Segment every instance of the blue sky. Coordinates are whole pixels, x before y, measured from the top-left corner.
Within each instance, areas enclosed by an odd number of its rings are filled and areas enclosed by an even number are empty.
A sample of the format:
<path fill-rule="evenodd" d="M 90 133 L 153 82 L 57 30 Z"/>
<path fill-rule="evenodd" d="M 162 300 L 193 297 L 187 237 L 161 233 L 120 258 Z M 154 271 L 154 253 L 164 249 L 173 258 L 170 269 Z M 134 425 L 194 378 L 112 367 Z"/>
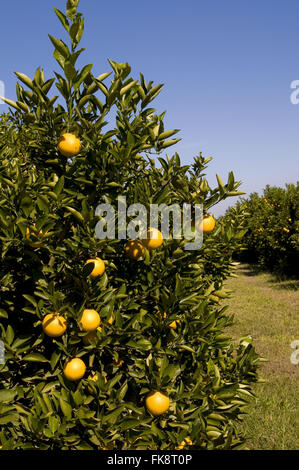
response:
<path fill-rule="evenodd" d="M 82 44 L 87 50 L 82 56 L 82 64 L 93 63 L 95 76 L 110 70 L 107 58 L 119 62 L 129 62 L 132 67 L 132 75 L 137 78 L 141 71 L 148 81 L 166 84 L 154 104 L 159 113 L 166 110 L 165 128 L 179 128 L 182 141 L 167 152 L 179 152 L 183 163 L 191 163 L 193 157 L 202 151 L 204 155 L 214 157 L 206 174 L 211 186 L 216 185 L 216 172 L 225 180 L 230 169 L 234 171 L 236 179 L 243 182 L 241 189 L 248 194 L 254 191 L 261 192 L 266 184 L 282 186 L 298 180 L 299 144 L 299 105 L 290 104 L 291 82 L 299 78 L 299 2 L 295 0 L 213 0 L 206 1 L 192 0 L 152 0 L 148 2 L 115 0 L 111 2 L 99 0 L 80 0 L 79 8 L 87 20 Z M 52 56 L 53 48 L 46 34 L 65 39 L 64 31 L 53 11 L 54 6 L 64 11 L 66 0 L 17 0 L 9 2 L 2 0 L 0 8 L 0 35 L 1 47 L 0 80 L 5 83 L 5 96 L 15 98 L 15 70 L 32 76 L 38 65 L 43 67 L 48 78 L 59 68 Z M 219 216 L 234 199 L 214 207 L 214 213 Z M 8 108 L 4 105 L 0 105 L 0 113 Z"/>

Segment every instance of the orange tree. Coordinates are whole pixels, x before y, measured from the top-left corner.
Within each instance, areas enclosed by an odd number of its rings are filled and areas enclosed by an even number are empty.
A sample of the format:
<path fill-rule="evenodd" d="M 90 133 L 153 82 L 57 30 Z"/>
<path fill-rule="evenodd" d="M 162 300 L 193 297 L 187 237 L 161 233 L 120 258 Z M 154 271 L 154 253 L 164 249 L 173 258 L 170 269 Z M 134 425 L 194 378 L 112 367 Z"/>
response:
<path fill-rule="evenodd" d="M 244 221 L 244 226 L 246 229 L 246 234 L 243 239 L 241 246 L 236 247 L 235 255 L 238 259 L 258 263 L 262 269 L 268 269 L 275 272 L 279 275 L 296 275 L 298 269 L 299 255 L 299 183 L 295 184 L 287 184 L 285 188 L 266 186 L 261 196 L 256 193 L 252 193 L 248 199 L 239 201 L 236 206 L 228 210 L 224 219 L 231 220 L 235 218 L 235 213 L 241 214 L 245 214 Z"/>
<path fill-rule="evenodd" d="M 18 72 L 17 101 L 5 100 L 10 105 L 9 122 L 3 122 L 4 131 L 0 133 L 0 236 L 1 254 L 0 277 L 0 338 L 5 348 L 5 363 L 0 366 L 0 439 L 3 449 L 170 449 L 192 446 L 197 449 L 237 448 L 243 445 L 243 437 L 236 434 L 235 423 L 241 418 L 251 393 L 251 382 L 257 380 L 258 358 L 249 338 L 242 338 L 236 347 L 223 330 L 231 321 L 220 301 L 228 295 L 221 285 L 232 269 L 231 253 L 233 244 L 220 225 L 204 237 L 203 248 L 192 251 L 184 250 L 185 239 L 165 239 L 152 244 L 138 241 L 126 251 L 127 239 L 96 239 L 95 230 L 98 219 L 94 209 L 101 203 L 109 203 L 116 208 L 118 195 L 126 196 L 128 204 L 138 202 L 149 208 L 150 203 L 202 203 L 207 214 L 222 199 L 240 194 L 232 172 L 225 185 L 218 176 L 218 187 L 211 189 L 203 173 L 209 160 L 199 155 L 191 166 L 182 166 L 178 154 L 156 160 L 152 157 L 178 141 L 171 138 L 177 131 L 164 129 L 163 116 L 149 105 L 163 86 L 130 77 L 130 66 L 109 61 L 113 71 L 94 77 L 91 64 L 77 70 L 76 62 L 83 49 L 78 48 L 84 27 L 84 19 L 77 10 L 78 0 L 68 1 L 65 13 L 55 10 L 70 39 L 70 45 L 51 36 L 55 57 L 62 70 L 47 81 L 40 67 L 32 79 Z M 55 83 L 60 98 L 48 94 Z M 115 118 L 115 124 L 105 131 L 105 124 Z M 110 86 L 103 83 L 112 74 Z"/>

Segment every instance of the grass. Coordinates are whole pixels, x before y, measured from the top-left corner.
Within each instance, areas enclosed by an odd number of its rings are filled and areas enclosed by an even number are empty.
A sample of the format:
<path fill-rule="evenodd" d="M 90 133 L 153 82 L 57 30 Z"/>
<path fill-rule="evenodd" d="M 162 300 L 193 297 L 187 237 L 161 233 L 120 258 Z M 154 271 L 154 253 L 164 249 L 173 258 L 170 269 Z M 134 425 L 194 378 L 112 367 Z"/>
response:
<path fill-rule="evenodd" d="M 238 277 L 229 279 L 226 283 L 226 287 L 234 291 L 231 297 L 223 303 L 229 305 L 229 312 L 235 315 L 235 323 L 230 329 L 231 336 L 236 339 L 246 334 L 252 335 L 256 351 L 268 361 L 261 364 L 260 375 L 266 382 L 253 385 L 256 398 L 247 409 L 248 413 L 238 429 L 247 436 L 247 448 L 258 450 L 299 450 L 299 416 L 298 405 L 299 383 L 299 364 L 292 364 L 290 357 L 293 351 L 290 344 L 294 340 L 299 340 L 299 300 L 298 281 L 278 280 L 268 273 L 259 273 L 255 268 L 248 265 L 240 265 L 237 271 Z"/>

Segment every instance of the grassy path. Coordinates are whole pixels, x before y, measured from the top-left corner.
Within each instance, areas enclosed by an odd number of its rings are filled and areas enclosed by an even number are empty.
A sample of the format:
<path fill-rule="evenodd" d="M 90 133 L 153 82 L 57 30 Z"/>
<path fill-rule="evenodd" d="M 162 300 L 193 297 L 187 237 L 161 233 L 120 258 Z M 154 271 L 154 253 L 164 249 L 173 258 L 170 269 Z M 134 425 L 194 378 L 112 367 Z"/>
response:
<path fill-rule="evenodd" d="M 230 278 L 224 286 L 234 291 L 230 299 L 226 300 L 225 304 L 230 306 L 228 312 L 235 315 L 235 323 L 230 329 L 230 334 L 236 339 L 246 334 L 252 334 L 256 351 L 268 361 L 261 366 L 260 375 L 266 382 L 254 385 L 254 391 L 257 397 L 248 410 L 248 414 L 240 425 L 240 429 L 248 436 L 248 448 L 266 450 L 284 450 L 299 449 L 299 365 L 292 364 L 290 357 L 293 351 L 290 344 L 294 340 L 299 340 L 299 300 L 298 281 L 279 282 L 269 274 L 259 274 L 251 266 L 241 265 L 238 269 L 238 278 Z"/>

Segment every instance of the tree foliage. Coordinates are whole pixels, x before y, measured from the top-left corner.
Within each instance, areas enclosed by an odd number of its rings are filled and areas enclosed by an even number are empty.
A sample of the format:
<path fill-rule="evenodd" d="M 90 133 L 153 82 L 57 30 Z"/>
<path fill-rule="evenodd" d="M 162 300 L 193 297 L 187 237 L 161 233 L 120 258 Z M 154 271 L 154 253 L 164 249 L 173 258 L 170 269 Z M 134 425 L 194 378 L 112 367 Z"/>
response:
<path fill-rule="evenodd" d="M 162 157 L 162 151 L 179 141 L 174 136 L 178 130 L 164 130 L 164 113 L 158 114 L 151 104 L 163 87 L 146 81 L 141 73 L 139 80 L 132 79 L 130 65 L 109 61 L 112 70 L 95 77 L 90 63 L 78 71 L 75 64 L 82 51 L 78 46 L 84 29 L 84 17 L 77 11 L 78 1 L 68 0 L 66 12 L 55 11 L 69 38 L 69 44 L 51 36 L 55 57 L 61 70 L 48 80 L 39 67 L 33 78 L 17 73 L 17 101 L 5 100 L 10 106 L 8 117 L 2 117 L 0 131 L 0 240 L 1 254 L 0 277 L 0 337 L 5 347 L 5 364 L 0 365 L 1 382 L 0 397 L 0 439 L 3 449 L 173 449 L 188 436 L 196 449 L 237 448 L 243 446 L 243 438 L 236 433 L 235 422 L 241 418 L 246 404 L 252 395 L 250 383 L 257 380 L 258 358 L 250 338 L 241 338 L 237 347 L 224 331 L 232 321 L 221 301 L 229 295 L 222 285 L 233 268 L 232 251 L 243 235 L 241 226 L 231 224 L 228 232 L 220 222 L 213 233 L 205 237 L 203 247 L 196 251 L 184 251 L 185 239 L 166 239 L 160 249 L 146 252 L 141 260 L 135 261 L 125 256 L 126 239 L 100 240 L 95 237 L 95 227 L 99 219 L 94 212 L 99 203 L 109 203 L 116 208 L 118 195 L 126 196 L 128 204 L 139 202 L 149 209 L 149 204 L 202 203 L 206 213 L 222 199 L 240 194 L 232 171 L 225 185 L 218 175 L 218 186 L 212 189 L 206 180 L 204 171 L 210 159 L 199 154 L 191 165 L 182 165 L 178 154 Z M 83 342 L 79 319 L 85 307 L 97 310 L 101 318 L 101 328 L 89 345 Z M 57 152 L 57 143 L 63 132 L 72 132 L 81 138 L 82 149 L 79 155 L 68 160 Z M 46 314 L 58 312 L 67 319 L 67 330 L 63 336 L 53 339 L 43 333 L 42 321 Z M 170 411 L 158 417 L 152 416 L 145 407 L 145 396 L 157 389 L 170 397 Z M 74 357 L 82 358 L 87 368 L 84 378 L 76 382 L 68 382 L 62 373 L 66 361 Z M 97 256 L 104 260 L 106 268 L 102 277 L 92 279 L 85 261 Z M 54 84 L 60 95 L 49 97 Z M 97 381 L 88 380 L 88 375 L 97 373 Z M 176 328 L 168 326 L 175 320 Z"/>
<path fill-rule="evenodd" d="M 235 213 L 242 214 L 246 234 L 240 247 L 234 251 L 237 259 L 257 263 L 263 269 L 268 269 L 280 275 L 295 275 L 298 273 L 299 253 L 299 183 L 295 184 L 287 184 L 285 188 L 266 186 L 261 196 L 256 193 L 252 193 L 247 199 L 243 199 L 237 203 L 236 207 L 231 208 L 226 212 L 225 220 L 230 220 L 235 218 Z"/>

